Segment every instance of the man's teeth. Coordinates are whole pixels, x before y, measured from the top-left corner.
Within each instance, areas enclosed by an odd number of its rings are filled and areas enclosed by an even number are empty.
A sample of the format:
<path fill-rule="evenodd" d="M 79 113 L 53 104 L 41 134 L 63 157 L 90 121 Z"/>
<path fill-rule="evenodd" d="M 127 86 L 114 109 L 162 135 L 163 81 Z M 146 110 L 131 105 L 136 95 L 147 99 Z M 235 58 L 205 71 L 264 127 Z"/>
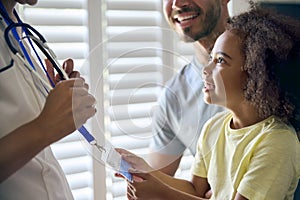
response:
<path fill-rule="evenodd" d="M 178 16 L 177 20 L 180 22 L 187 20 L 193 19 L 194 18 L 198 16 L 196 15 L 189 15 L 187 16 Z"/>

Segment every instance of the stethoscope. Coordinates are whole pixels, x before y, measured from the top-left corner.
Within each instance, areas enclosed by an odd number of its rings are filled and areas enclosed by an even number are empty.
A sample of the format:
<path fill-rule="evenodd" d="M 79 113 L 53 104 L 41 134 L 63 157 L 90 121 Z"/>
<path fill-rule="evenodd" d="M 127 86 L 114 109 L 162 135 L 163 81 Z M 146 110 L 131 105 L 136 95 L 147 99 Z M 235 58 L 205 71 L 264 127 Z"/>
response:
<path fill-rule="evenodd" d="M 17 13 L 15 8 L 13 12 L 16 17 L 18 21 L 17 23 L 13 22 L 9 16 L 1 1 L 0 2 L 0 13 L 2 18 L 6 22 L 7 26 L 4 31 L 4 38 L 10 50 L 19 61 L 21 61 L 28 70 L 41 81 L 47 92 L 47 93 L 54 88 L 54 84 L 50 78 L 45 68 L 43 63 L 40 58 L 32 43 L 32 40 L 35 44 L 51 63 L 63 81 L 64 80 L 68 80 L 69 78 L 65 71 L 61 68 L 56 58 L 55 54 L 49 47 L 46 40 L 38 31 L 28 24 L 22 22 Z M 31 60 L 30 56 L 22 42 L 23 39 L 27 39 L 30 45 L 33 49 L 44 71 L 48 78 L 49 82 L 44 79 L 40 75 L 36 70 L 36 68 Z M 88 130 L 82 125 L 78 130 L 88 143 L 95 146 L 100 152 L 106 151 L 104 147 L 98 144 L 96 140 L 92 134 L 90 134 Z M 22 49 L 23 54 L 18 50 L 14 46 L 10 38 L 14 38 L 20 45 L 21 51 Z M 17 27 L 21 27 L 23 32 L 25 36 L 21 38 L 19 36 L 16 29 Z M 12 32 L 13 37 L 10 36 Z"/>

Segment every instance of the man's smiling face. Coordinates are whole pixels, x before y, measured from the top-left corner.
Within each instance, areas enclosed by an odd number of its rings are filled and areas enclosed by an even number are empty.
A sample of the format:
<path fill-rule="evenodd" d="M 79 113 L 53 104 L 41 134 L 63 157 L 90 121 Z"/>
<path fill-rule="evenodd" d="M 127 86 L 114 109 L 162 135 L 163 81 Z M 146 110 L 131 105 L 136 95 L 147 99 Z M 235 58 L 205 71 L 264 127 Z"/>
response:
<path fill-rule="evenodd" d="M 207 36 L 212 33 L 219 21 L 221 14 L 221 0 L 163 0 L 163 4 L 164 14 L 168 22 L 173 29 L 182 37 L 184 41 L 197 41 L 202 38 Z"/>

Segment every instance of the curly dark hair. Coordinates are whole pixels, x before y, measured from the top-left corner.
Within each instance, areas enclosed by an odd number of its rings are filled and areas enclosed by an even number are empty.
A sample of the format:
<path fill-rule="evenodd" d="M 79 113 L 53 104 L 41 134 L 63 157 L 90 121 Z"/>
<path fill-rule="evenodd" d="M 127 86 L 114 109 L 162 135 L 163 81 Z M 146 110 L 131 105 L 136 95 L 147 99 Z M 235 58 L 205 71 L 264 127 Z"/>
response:
<path fill-rule="evenodd" d="M 228 20 L 226 29 L 234 33 L 241 39 L 242 45 L 242 52 L 245 57 L 245 65 L 241 68 L 247 73 L 247 79 L 244 91 L 245 98 L 257 109 L 260 116 L 265 118 L 271 115 L 277 116 L 287 122 L 289 122 L 295 127 L 296 131 L 300 131 L 300 21 L 277 13 L 273 10 L 260 8 L 258 4 L 253 4 L 249 11 L 232 18 Z"/>

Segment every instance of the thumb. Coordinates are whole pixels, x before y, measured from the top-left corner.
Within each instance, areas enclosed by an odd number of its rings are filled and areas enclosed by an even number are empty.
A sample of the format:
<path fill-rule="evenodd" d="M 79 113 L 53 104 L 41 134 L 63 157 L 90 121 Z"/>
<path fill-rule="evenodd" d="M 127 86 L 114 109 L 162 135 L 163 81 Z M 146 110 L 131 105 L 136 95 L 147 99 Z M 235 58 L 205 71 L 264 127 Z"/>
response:
<path fill-rule="evenodd" d="M 74 63 L 72 59 L 68 59 L 64 61 L 63 64 L 63 68 L 68 75 L 69 75 L 73 72 L 74 68 Z"/>
<path fill-rule="evenodd" d="M 134 178 L 135 179 L 139 178 L 137 179 L 147 180 L 151 179 L 151 177 L 150 173 L 141 172 L 133 168 L 129 168 L 128 172 L 132 174 Z"/>
<path fill-rule="evenodd" d="M 118 153 L 122 155 L 123 154 L 133 154 L 131 152 L 121 148 L 115 148 L 115 149 Z"/>
<path fill-rule="evenodd" d="M 52 64 L 49 60 L 50 59 L 45 59 L 44 62 L 45 60 L 46 70 L 51 80 L 54 81 L 55 79 L 54 78 L 55 74 L 53 65 Z"/>

